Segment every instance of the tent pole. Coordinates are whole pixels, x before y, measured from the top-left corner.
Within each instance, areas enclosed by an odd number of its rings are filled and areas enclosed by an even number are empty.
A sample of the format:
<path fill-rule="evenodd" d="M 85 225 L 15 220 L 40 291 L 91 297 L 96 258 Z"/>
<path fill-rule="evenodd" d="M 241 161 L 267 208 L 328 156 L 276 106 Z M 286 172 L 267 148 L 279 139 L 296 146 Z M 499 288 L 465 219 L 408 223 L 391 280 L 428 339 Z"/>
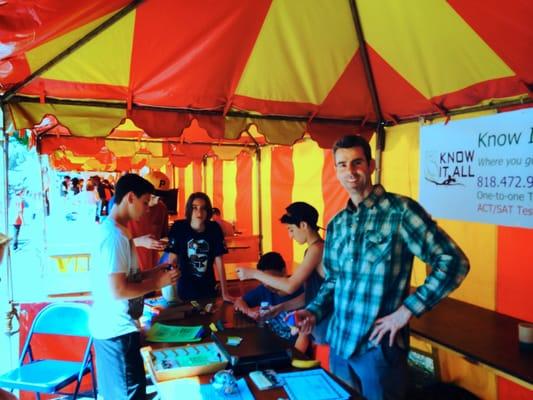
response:
<path fill-rule="evenodd" d="M 2 181 L 4 182 L 2 195 L 5 211 L 3 216 L 4 220 L 2 222 L 2 230 L 6 230 L 5 234 L 8 234 L 7 230 L 9 221 L 8 220 L 8 199 L 9 201 L 8 192 L 8 150 L 9 138 L 7 132 L 7 108 L 4 102 L 0 101 L 0 111 L 2 115 L 2 123 L 1 132 L 2 134 L 0 139 L 2 146 L 2 151 L 3 155 L 2 162 L 2 172 L 3 177 Z"/>
<path fill-rule="evenodd" d="M 3 287 L 0 291 L 0 310 L 1 314 L 6 316 L 6 324 L 4 332 L 9 341 L 10 355 L 10 363 L 13 364 L 13 357 L 11 357 L 11 350 L 13 347 L 12 338 L 18 331 L 12 332 L 12 318 L 18 319 L 16 305 L 14 301 L 14 293 L 12 272 L 11 243 L 8 242 L 5 246 L 4 252 L 5 266 L 5 276 L 3 273 L 4 269 L 0 269 L 0 276 L 6 280 L 0 279 L 0 287 Z M 2 145 L 2 151 L 3 155 L 1 171 L 4 183 L 2 196 L 5 210 L 1 227 L 5 230 L 5 234 L 9 236 L 9 195 L 8 191 L 9 187 L 9 143 L 7 111 L 6 104 L 0 100 L 0 108 L 2 116 L 1 127 L 1 134 L 0 141 Z M 3 303 L 4 299 L 7 303 Z M 2 294 L 5 294 L 5 299 Z"/>
<path fill-rule="evenodd" d="M 3 220 L 0 226 L 2 231 L 5 230 L 5 234 L 9 237 L 9 195 L 8 191 L 9 185 L 9 136 L 7 130 L 7 107 L 4 102 L 0 101 L 0 109 L 2 117 L 1 136 L 0 140 L 2 145 L 2 165 L 1 169 L 3 185 L 2 190 L 2 198 L 4 206 Z M 13 299 L 13 291 L 11 279 L 11 246 L 9 242 L 5 249 L 6 276 L 6 280 L 7 290 L 0 292 L 7 294 L 9 303 L 12 303 Z"/>
<path fill-rule="evenodd" d="M 51 68 L 55 65 L 103 31 L 118 21 L 139 5 L 144 0 L 133 0 L 129 4 L 113 15 L 108 19 L 89 32 L 84 36 L 61 52 L 31 74 L 21 82 L 15 85 L 5 92 L 1 99 L 3 102 L 7 102 L 21 89 L 28 85 L 32 81 Z"/>
<path fill-rule="evenodd" d="M 372 104 L 377 121 L 376 132 L 377 130 L 377 139 L 375 160 L 376 164 L 375 179 L 376 184 L 381 182 L 381 172 L 382 152 L 385 147 L 385 131 L 383 127 L 384 122 L 374 77 L 370 63 L 363 31 L 357 7 L 356 0 L 349 0 L 353 20 L 357 38 L 359 45 L 359 52 L 360 52 L 365 74 L 366 81 L 371 95 Z"/>
<path fill-rule="evenodd" d="M 171 178 L 172 188 L 176 188 L 175 170 L 177 168 L 174 166 L 175 165 L 171 163 L 171 174 L 172 180 Z"/>
<path fill-rule="evenodd" d="M 380 184 L 381 181 L 383 162 L 382 154 L 385 146 L 385 129 L 382 123 L 377 128 L 376 146 L 375 157 L 374 155 L 375 161 L 375 183 Z"/>
<path fill-rule="evenodd" d="M 202 169 L 203 169 L 202 174 L 203 180 L 202 178 L 203 186 L 202 191 L 205 193 L 207 193 L 207 157 L 205 154 L 202 160 Z"/>
<path fill-rule="evenodd" d="M 261 176 L 261 150 L 260 146 L 257 146 L 256 149 L 257 176 L 257 184 L 258 206 L 258 216 L 259 244 L 258 242 L 259 250 L 259 256 L 263 256 L 263 230 L 262 225 L 263 227 L 262 220 L 262 199 Z"/>
<path fill-rule="evenodd" d="M 0 255 L 0 313 L 1 319 L 4 323 L 4 327 L 0 335 L 0 346 L 3 350 L 2 355 L 3 360 L 2 365 L 3 368 L 12 368 L 16 366 L 18 355 L 18 343 L 19 339 L 18 330 L 13 331 L 12 321 L 14 317 L 18 319 L 18 313 L 13 297 L 13 287 L 11 263 L 11 243 L 7 242 L 3 251 L 4 255 Z M 3 186 L 0 190 L 2 199 L 4 212 L 2 221 L 0 224 L 0 232 L 4 233 L 9 236 L 8 199 L 8 159 L 9 137 L 7 133 L 7 106 L 0 100 L 1 126 L 0 144 L 2 145 L 2 161 L 1 170 Z"/>
<path fill-rule="evenodd" d="M 248 128 L 245 132 L 251 139 L 254 142 L 256 151 L 257 175 L 257 185 L 258 207 L 258 235 L 259 239 L 258 244 L 259 252 L 259 256 L 263 256 L 263 234 L 262 225 L 262 201 L 261 178 L 261 146 L 249 131 Z"/>

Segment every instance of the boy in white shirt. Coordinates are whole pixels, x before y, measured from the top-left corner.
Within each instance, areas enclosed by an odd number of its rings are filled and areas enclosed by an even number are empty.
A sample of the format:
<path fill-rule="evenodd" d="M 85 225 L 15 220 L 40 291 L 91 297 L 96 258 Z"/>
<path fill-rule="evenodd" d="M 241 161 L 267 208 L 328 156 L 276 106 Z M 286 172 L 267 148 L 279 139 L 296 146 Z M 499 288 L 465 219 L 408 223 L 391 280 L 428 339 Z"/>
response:
<path fill-rule="evenodd" d="M 128 221 L 137 220 L 147 211 L 151 195 L 154 190 L 153 185 L 136 174 L 126 174 L 120 178 L 116 185 L 115 204 L 110 215 L 99 227 L 96 244 L 91 259 L 91 266 L 93 282 L 93 304 L 91 312 L 90 327 L 96 352 L 96 364 L 99 392 L 106 400 L 145 399 L 145 375 L 143 363 L 140 353 L 140 326 L 138 320 L 143 310 L 143 295 L 167 285 L 174 285 L 178 278 L 178 270 L 167 270 L 167 265 L 162 265 L 141 274 L 131 235 L 127 228 Z"/>

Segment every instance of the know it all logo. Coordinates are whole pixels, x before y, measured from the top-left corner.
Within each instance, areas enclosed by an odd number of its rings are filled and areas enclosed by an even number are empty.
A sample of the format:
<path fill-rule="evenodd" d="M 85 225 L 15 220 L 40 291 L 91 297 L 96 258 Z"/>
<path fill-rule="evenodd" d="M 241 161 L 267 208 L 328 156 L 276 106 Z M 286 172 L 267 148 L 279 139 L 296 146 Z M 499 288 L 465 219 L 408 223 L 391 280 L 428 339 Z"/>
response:
<path fill-rule="evenodd" d="M 475 177 L 473 170 L 473 165 L 475 157 L 475 150 L 459 150 L 450 152 L 428 151 L 425 153 L 426 159 L 424 174 L 426 180 L 436 185 L 443 186 L 447 186 L 464 185 L 463 180 Z"/>

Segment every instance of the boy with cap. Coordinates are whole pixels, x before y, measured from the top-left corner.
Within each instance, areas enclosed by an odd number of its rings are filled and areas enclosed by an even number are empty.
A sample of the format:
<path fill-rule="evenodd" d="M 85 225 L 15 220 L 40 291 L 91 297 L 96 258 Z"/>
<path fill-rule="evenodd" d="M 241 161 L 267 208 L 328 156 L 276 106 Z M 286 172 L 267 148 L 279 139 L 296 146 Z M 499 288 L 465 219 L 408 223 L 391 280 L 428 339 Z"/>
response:
<path fill-rule="evenodd" d="M 305 202 L 295 202 L 286 207 L 286 213 L 281 217 L 280 221 L 287 226 L 289 237 L 293 239 L 300 244 L 307 244 L 308 247 L 305 252 L 303 260 L 290 277 L 283 276 L 271 276 L 259 270 L 241 267 L 236 270 L 240 279 L 256 279 L 271 287 L 289 294 L 293 293 L 303 285 L 305 289 L 305 305 L 310 303 L 318 292 L 324 279 L 324 273 L 321 262 L 324 242 L 318 232 L 318 211 L 311 205 Z M 324 343 L 325 336 L 330 319 L 326 318 L 312 331 L 314 342 L 320 344 Z M 309 336 L 301 334 L 298 338 L 295 347 L 302 352 L 307 352 L 310 343 Z M 279 312 L 288 306 L 293 309 L 303 306 L 304 304 L 287 303 L 273 308 L 273 312 Z"/>

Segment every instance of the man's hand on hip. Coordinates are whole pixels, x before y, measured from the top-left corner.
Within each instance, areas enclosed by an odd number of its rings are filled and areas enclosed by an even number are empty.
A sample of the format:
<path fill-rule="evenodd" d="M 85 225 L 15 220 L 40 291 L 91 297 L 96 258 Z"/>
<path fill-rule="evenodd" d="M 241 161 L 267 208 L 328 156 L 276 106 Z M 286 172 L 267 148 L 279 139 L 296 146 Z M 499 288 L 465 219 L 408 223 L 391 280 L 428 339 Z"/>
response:
<path fill-rule="evenodd" d="M 412 315 L 411 311 L 403 305 L 394 312 L 377 320 L 376 320 L 374 328 L 369 338 L 370 341 L 375 343 L 376 345 L 379 344 L 384 336 L 389 332 L 389 346 L 393 346 L 397 332 L 407 325 Z"/>

